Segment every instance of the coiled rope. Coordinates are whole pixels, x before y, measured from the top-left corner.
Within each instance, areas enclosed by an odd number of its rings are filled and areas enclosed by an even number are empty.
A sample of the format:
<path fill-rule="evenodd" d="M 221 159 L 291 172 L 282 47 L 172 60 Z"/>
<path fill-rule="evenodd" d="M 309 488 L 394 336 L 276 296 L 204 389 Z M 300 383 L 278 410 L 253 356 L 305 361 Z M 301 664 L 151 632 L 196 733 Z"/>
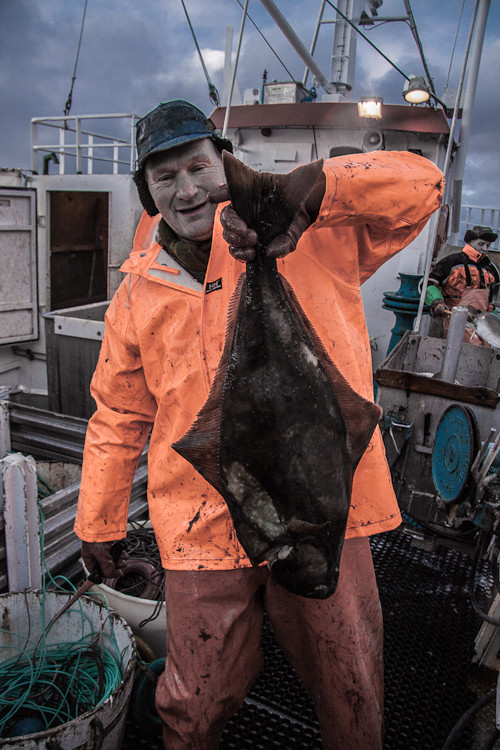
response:
<path fill-rule="evenodd" d="M 0 628 L 0 633 L 4 633 L 6 645 L 0 646 L 0 738 L 27 733 L 17 729 L 26 718 L 34 720 L 37 726 L 29 731 L 40 731 L 69 722 L 103 702 L 116 690 L 123 677 L 123 659 L 112 627 L 107 634 L 104 630 L 107 617 L 97 630 L 80 599 L 60 619 L 72 617 L 72 630 L 76 635 L 71 640 L 55 644 L 48 644 L 48 635 L 54 623 L 46 618 L 46 597 L 49 590 L 70 593 L 76 590 L 72 583 L 63 576 L 51 577 L 43 554 L 44 544 L 44 520 L 40 505 L 40 499 L 50 487 L 40 478 L 39 510 L 42 566 L 44 573 L 44 584 L 40 601 L 40 619 L 42 632 L 33 633 L 32 617 L 26 595 L 26 619 L 28 623 L 28 635 L 17 634 L 10 629 Z"/>

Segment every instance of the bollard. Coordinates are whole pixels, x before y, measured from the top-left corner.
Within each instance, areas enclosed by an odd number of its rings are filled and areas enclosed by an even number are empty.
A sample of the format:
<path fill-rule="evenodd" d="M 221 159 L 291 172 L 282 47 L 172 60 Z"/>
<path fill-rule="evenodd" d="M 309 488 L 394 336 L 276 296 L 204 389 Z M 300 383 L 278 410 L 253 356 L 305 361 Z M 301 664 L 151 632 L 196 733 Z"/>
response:
<path fill-rule="evenodd" d="M 456 374 L 461 351 L 461 346 L 463 339 L 468 316 L 468 307 L 458 306 L 452 308 L 452 310 L 448 332 L 440 377 L 441 380 L 454 383 Z"/>

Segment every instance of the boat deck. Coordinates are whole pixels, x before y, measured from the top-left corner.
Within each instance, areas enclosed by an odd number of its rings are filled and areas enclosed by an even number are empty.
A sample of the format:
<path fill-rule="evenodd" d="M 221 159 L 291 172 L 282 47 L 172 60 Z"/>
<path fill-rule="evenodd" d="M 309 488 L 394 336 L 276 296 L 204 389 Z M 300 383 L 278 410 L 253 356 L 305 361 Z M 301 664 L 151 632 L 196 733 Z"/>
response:
<path fill-rule="evenodd" d="M 397 531 L 372 538 L 372 548 L 384 615 L 385 635 L 385 750 L 441 750 L 453 726 L 476 700 L 495 685 L 497 673 L 471 666 L 474 640 L 481 623 L 471 607 L 467 589 L 472 563 L 471 556 L 442 547 L 431 552 L 413 546 L 408 536 Z M 272 750 L 283 749 L 320 750 L 321 743 L 313 704 L 274 639 L 270 626 L 266 621 L 262 637 L 265 665 L 241 709 L 226 725 L 220 750 Z M 494 728 L 494 701 L 463 731 L 453 750 L 474 750 L 485 747 L 484 740 Z M 145 736 L 145 727 L 137 728 L 129 718 L 122 750 L 163 750 L 160 736 Z M 499 743 L 487 747 L 500 747 Z"/>

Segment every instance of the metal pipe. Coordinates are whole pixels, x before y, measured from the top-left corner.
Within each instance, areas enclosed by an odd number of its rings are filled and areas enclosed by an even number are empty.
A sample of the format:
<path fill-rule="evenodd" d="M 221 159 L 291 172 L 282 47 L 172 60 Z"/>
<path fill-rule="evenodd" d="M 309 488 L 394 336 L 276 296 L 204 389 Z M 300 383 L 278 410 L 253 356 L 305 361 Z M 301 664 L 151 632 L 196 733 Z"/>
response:
<path fill-rule="evenodd" d="M 325 5 L 327 0 L 322 0 L 319 12 L 313 37 L 311 44 L 310 51 L 311 57 L 314 53 L 321 23 Z M 309 72 L 309 68 L 306 66 L 302 82 L 304 88 L 306 85 Z"/>
<path fill-rule="evenodd" d="M 470 135 L 476 89 L 487 19 L 491 0 L 481 0 L 477 15 L 476 26 L 472 47 L 467 85 L 465 91 L 463 111 L 460 133 L 460 145 L 456 159 L 453 189 L 454 204 L 452 210 L 452 233 L 449 244 L 456 244 L 459 240 L 462 188 L 467 150 Z"/>
<path fill-rule="evenodd" d="M 458 117 L 460 103 L 465 75 L 466 71 L 477 11 L 480 0 L 476 0 L 471 20 L 464 56 L 459 84 L 455 101 L 453 115 L 449 133 L 446 153 L 443 168 L 443 172 L 445 184 L 445 194 L 443 198 L 443 205 L 449 203 L 450 186 L 448 183 L 448 172 L 450 168 L 451 160 L 451 154 L 454 142 L 454 134 Z M 429 233 L 425 257 L 425 261 L 421 295 L 418 312 L 415 321 L 413 332 L 418 333 L 420 329 L 427 287 L 433 256 L 433 252 L 437 234 L 439 210 L 433 214 L 429 229 Z"/>
<path fill-rule="evenodd" d="M 327 93 L 334 91 L 334 87 L 331 86 L 322 70 L 317 64 L 291 26 L 276 5 L 273 0 L 259 0 L 266 9 L 280 29 L 302 59 L 309 69 L 315 76 L 319 84 L 324 88 Z"/>
<path fill-rule="evenodd" d="M 38 139 L 37 136 L 37 124 L 36 120 L 32 119 L 31 122 L 31 144 L 32 148 L 31 155 L 31 169 L 34 174 L 38 174 L 38 154 L 35 148 Z"/>
<path fill-rule="evenodd" d="M 454 383 L 461 351 L 461 346 L 463 339 L 468 315 L 468 311 L 467 307 L 457 306 L 452 308 L 449 327 L 446 342 L 446 346 L 443 358 L 443 363 L 440 375 L 440 380 Z"/>
<path fill-rule="evenodd" d="M 227 132 L 232 98 L 239 58 L 244 28 L 249 0 L 245 0 L 245 4 L 242 17 L 237 48 L 235 61 L 230 84 L 223 128 L 222 134 L 222 138 L 227 138 Z"/>
<path fill-rule="evenodd" d="M 417 315 L 414 322 L 413 333 L 419 333 L 425 300 L 427 286 L 430 274 L 433 250 L 437 233 L 439 211 L 437 211 L 431 216 L 429 227 L 429 232 L 424 263 L 424 270 L 421 293 Z"/>
<path fill-rule="evenodd" d="M 1 385 L 0 388 L 0 459 L 4 458 L 11 450 L 10 422 L 9 419 L 9 405 L 8 401 L 9 397 L 9 387 Z"/>
<path fill-rule="evenodd" d="M 76 121 L 76 173 L 81 175 L 82 171 L 82 164 L 81 141 L 81 135 L 82 137 L 81 128 L 81 121 L 77 116 Z"/>
<path fill-rule="evenodd" d="M 457 92 L 455 99 L 453 115 L 451 124 L 444 165 L 443 172 L 445 179 L 445 185 L 446 193 L 448 193 L 447 184 L 448 171 L 450 163 L 452 150 L 454 141 L 454 134 L 458 117 L 463 87 L 469 56 L 470 48 L 473 36 L 474 27 L 479 4 L 479 0 L 476 0 L 470 24 L 462 66 Z M 447 202 L 446 197 L 444 202 Z"/>
<path fill-rule="evenodd" d="M 132 173 L 135 169 L 135 150 L 136 146 L 135 141 L 135 128 L 136 124 L 133 116 L 130 121 L 130 141 L 131 145 L 130 158 L 130 172 Z"/>

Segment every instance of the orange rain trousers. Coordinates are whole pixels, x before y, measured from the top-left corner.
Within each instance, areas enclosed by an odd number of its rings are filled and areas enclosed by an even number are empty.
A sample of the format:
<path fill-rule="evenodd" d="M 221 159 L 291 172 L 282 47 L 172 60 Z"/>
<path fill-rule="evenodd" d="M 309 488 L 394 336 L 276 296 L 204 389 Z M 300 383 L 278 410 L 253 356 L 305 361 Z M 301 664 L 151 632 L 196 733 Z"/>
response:
<path fill-rule="evenodd" d="M 333 596 L 325 600 L 306 599 L 289 593 L 270 578 L 267 567 L 247 568 L 231 571 L 166 571 L 167 643 L 166 669 L 159 679 L 156 694 L 156 706 L 162 720 L 165 750 L 217 750 L 226 721 L 240 708 L 248 689 L 263 665 L 260 640 L 264 606 L 270 619 L 275 636 L 315 703 L 325 750 L 380 750 L 382 746 L 383 722 L 383 628 L 380 604 L 368 538 L 346 540 L 342 553 L 339 584 Z"/>

